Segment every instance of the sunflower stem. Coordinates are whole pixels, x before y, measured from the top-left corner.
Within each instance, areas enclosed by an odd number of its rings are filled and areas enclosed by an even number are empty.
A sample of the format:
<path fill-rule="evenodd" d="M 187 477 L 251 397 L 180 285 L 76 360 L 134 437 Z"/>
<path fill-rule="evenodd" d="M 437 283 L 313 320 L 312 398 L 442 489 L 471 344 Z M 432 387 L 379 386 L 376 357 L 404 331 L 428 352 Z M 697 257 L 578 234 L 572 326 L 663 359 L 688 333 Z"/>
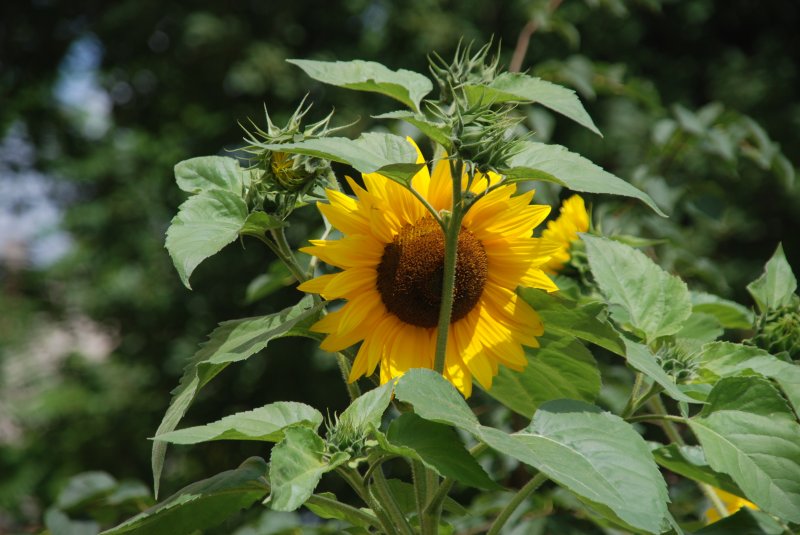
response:
<path fill-rule="evenodd" d="M 521 488 L 512 498 L 495 519 L 486 535 L 498 535 L 505 524 L 513 513 L 523 501 L 549 478 L 543 473 L 538 473 Z"/>
<path fill-rule="evenodd" d="M 461 201 L 461 179 L 463 172 L 463 161 L 459 158 L 450 161 L 452 180 L 452 211 L 449 219 L 446 223 L 445 240 L 445 249 L 442 286 L 442 293 L 438 323 L 434 369 L 437 373 L 444 374 L 449 328 L 451 320 L 454 297 L 458 241 L 463 213 L 463 207 Z"/>
<path fill-rule="evenodd" d="M 380 499 L 382 505 L 389 516 L 397 532 L 403 535 L 413 535 L 414 533 L 393 495 L 383 472 L 382 467 L 378 467 L 373 473 L 372 480 L 377 495 Z"/>

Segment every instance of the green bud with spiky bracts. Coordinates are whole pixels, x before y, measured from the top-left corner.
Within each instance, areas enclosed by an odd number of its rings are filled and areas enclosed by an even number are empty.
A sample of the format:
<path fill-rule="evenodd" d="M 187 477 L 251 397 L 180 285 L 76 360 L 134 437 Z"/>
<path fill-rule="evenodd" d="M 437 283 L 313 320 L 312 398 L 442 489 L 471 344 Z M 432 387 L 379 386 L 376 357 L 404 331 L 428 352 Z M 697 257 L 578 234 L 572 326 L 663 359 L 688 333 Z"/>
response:
<path fill-rule="evenodd" d="M 452 63 L 448 63 L 436 53 L 432 54 L 429 58 L 429 65 L 430 71 L 439 86 L 440 92 L 439 102 L 444 105 L 452 103 L 460 98 L 460 90 L 465 84 L 481 85 L 490 83 L 496 76 L 499 66 L 499 54 L 489 60 L 489 53 L 492 47 L 491 41 L 480 48 L 476 53 L 472 55 L 472 42 L 464 48 L 459 41 Z"/>
<path fill-rule="evenodd" d="M 350 420 L 342 420 L 335 416 L 332 418 L 328 418 L 326 422 L 326 440 L 328 447 L 329 453 L 344 452 L 349 454 L 351 458 L 357 458 L 362 456 L 366 448 L 367 430 L 358 428 L 353 425 Z"/>
<path fill-rule="evenodd" d="M 657 361 L 663 370 L 679 384 L 687 381 L 695 375 L 698 365 L 695 353 L 689 346 L 679 341 L 672 341 L 664 343 L 657 351 L 655 355 Z"/>
<path fill-rule="evenodd" d="M 301 122 L 312 106 L 305 106 L 304 98 L 284 127 L 274 125 L 265 107 L 266 129 L 259 128 L 251 119 L 252 132 L 243 126 L 246 134 L 245 141 L 250 143 L 242 149 L 251 154 L 253 162 L 251 169 L 251 187 L 247 198 L 255 208 L 261 208 L 266 199 L 271 199 L 280 205 L 286 205 L 285 198 L 290 198 L 293 204 L 296 196 L 309 190 L 316 185 L 328 185 L 333 175 L 329 160 L 311 156 L 294 154 L 267 149 L 269 145 L 298 142 L 309 139 L 324 137 L 339 129 L 328 127 L 332 113 L 320 121 L 304 127 Z"/>
<path fill-rule="evenodd" d="M 800 297 L 793 295 L 789 303 L 760 315 L 756 320 L 755 326 L 756 334 L 745 343 L 762 348 L 775 355 L 786 353 L 790 359 L 800 359 Z"/>

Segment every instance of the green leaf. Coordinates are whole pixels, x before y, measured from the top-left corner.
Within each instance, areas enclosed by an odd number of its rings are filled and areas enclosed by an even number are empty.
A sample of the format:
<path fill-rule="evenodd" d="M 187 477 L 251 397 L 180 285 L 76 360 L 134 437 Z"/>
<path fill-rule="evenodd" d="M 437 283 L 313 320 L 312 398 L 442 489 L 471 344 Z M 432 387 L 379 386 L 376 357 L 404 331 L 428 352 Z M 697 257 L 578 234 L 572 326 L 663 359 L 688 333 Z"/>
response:
<path fill-rule="evenodd" d="M 542 404 L 528 428 L 511 436 L 494 428 L 482 427 L 479 437 L 491 447 L 537 469 L 559 484 L 570 490 L 594 509 L 613 521 L 652 533 L 659 533 L 667 512 L 666 504 L 668 500 L 666 485 L 644 440 L 630 425 L 620 418 L 591 405 L 578 401 L 560 400 Z"/>
<path fill-rule="evenodd" d="M 432 370 L 424 369 L 411 369 L 399 379 L 395 388 L 395 395 L 398 400 L 413 404 L 416 414 L 427 420 L 448 424 L 473 433 L 477 431 L 479 423 L 476 417 L 455 387 L 440 375 Z"/>
<path fill-rule="evenodd" d="M 421 461 L 442 476 L 454 479 L 465 485 L 482 489 L 493 490 L 501 487 L 492 481 L 475 459 L 465 448 L 454 429 L 448 426 L 423 419 L 412 413 L 406 413 L 391 422 L 386 435 L 390 452 Z"/>
<path fill-rule="evenodd" d="M 717 342 L 705 345 L 697 357 L 699 381 L 712 383 L 716 382 L 719 378 L 757 374 L 774 379 L 781 387 L 795 410 L 800 414 L 800 365 L 784 361 L 759 348 L 726 342 Z"/>
<path fill-rule="evenodd" d="M 391 493 L 395 498 L 401 512 L 407 517 L 411 517 L 417 514 L 416 499 L 415 489 L 413 485 L 397 479 L 388 479 L 387 482 Z M 450 497 L 446 497 L 443 502 L 443 509 L 455 515 L 464 516 L 470 514 L 467 510 L 457 502 Z"/>
<path fill-rule="evenodd" d="M 750 500 L 766 512 L 793 522 L 800 522 L 800 427 L 793 413 L 779 393 L 767 380 L 756 377 L 722 378 L 714 387 L 702 412 L 688 421 L 703 448 L 708 462 L 712 469 L 729 475 Z"/>
<path fill-rule="evenodd" d="M 627 350 L 627 362 L 635 369 L 653 380 L 663 387 L 665 392 L 671 397 L 676 400 L 691 403 L 701 403 L 701 402 L 685 394 L 681 391 L 673 380 L 662 368 L 657 361 L 650 349 L 646 346 L 626 339 L 625 343 Z"/>
<path fill-rule="evenodd" d="M 327 137 L 315 139 L 309 139 L 296 143 L 265 145 L 261 147 L 267 150 L 279 150 L 284 152 L 309 155 L 350 165 L 363 174 L 377 172 L 391 179 L 406 184 L 426 164 L 417 162 L 417 153 L 413 146 L 403 137 L 384 133 L 365 133 L 355 140 L 341 137 Z"/>
<path fill-rule="evenodd" d="M 569 151 L 562 146 L 526 141 L 519 144 L 521 150 L 509 159 L 509 168 L 498 170 L 511 181 L 542 180 L 562 185 L 574 191 L 628 196 L 641 200 L 660 215 L 665 216 L 664 212 L 658 207 L 650 196 L 623 180 L 604 170 L 584 157 Z"/>
<path fill-rule="evenodd" d="M 166 236 L 166 247 L 183 284 L 190 289 L 189 278 L 196 267 L 204 260 L 220 251 L 223 247 L 236 239 L 248 216 L 247 207 L 239 194 L 219 189 L 210 189 L 189 197 L 179 208 L 179 212 L 172 220 Z"/>
<path fill-rule="evenodd" d="M 766 264 L 764 273 L 746 287 L 762 313 L 771 310 L 778 308 L 789 303 L 791 297 L 797 289 L 797 281 L 786 258 L 781 244 L 779 244 L 774 254 Z"/>
<path fill-rule="evenodd" d="M 579 303 L 563 297 L 540 290 L 531 288 L 520 288 L 517 293 L 529 304 L 533 307 L 540 316 L 545 326 L 545 331 L 563 336 L 572 336 L 595 344 L 621 356 L 625 356 L 625 347 L 618 333 L 608 322 L 605 318 L 606 308 L 605 304 L 597 302 Z"/>
<path fill-rule="evenodd" d="M 748 329 L 752 327 L 754 318 L 752 312 L 745 307 L 737 303 L 719 297 L 711 294 L 699 292 L 691 292 L 690 296 L 693 312 L 697 312 L 712 315 L 717 318 L 722 327 L 729 329 Z"/>
<path fill-rule="evenodd" d="M 574 399 L 593 402 L 599 393 L 601 385 L 600 374 L 591 352 L 573 337 L 549 334 L 546 326 L 545 335 L 539 338 L 540 349 L 526 351 L 529 365 L 521 372 L 516 372 L 505 367 L 501 367 L 488 394 L 516 412 L 530 418 L 542 403 L 557 399 Z"/>
<path fill-rule="evenodd" d="M 190 444 L 218 440 L 251 440 L 273 442 L 280 442 L 283 438 L 283 430 L 289 426 L 302 425 L 314 430 L 318 429 L 323 420 L 322 414 L 314 408 L 302 403 L 292 402 L 276 402 L 257 409 L 238 413 L 228 416 L 207 425 L 191 427 L 158 435 L 153 440 L 167 442 L 175 444 Z"/>
<path fill-rule="evenodd" d="M 204 156 L 182 161 L 175 165 L 174 170 L 177 185 L 182 190 L 193 194 L 213 189 L 219 189 L 233 193 L 241 198 L 245 185 L 249 183 L 248 171 L 241 168 L 237 160 L 231 157 L 213 156 Z"/>
<path fill-rule="evenodd" d="M 329 84 L 350 89 L 380 93 L 400 101 L 414 110 L 418 112 L 421 99 L 433 89 L 431 81 L 426 77 L 418 73 L 402 69 L 392 71 L 380 63 L 359 60 L 330 62 L 294 59 L 286 60 L 299 67 L 313 79 Z"/>
<path fill-rule="evenodd" d="M 160 503 L 116 527 L 104 532 L 103 535 L 139 534 L 146 535 L 181 535 L 211 528 L 223 522 L 226 518 L 251 505 L 265 495 L 270 490 L 265 478 L 267 466 L 263 458 L 251 457 L 236 469 L 224 472 L 207 479 L 191 484 Z"/>
<path fill-rule="evenodd" d="M 200 389 L 231 363 L 244 360 L 264 349 L 271 340 L 300 333 L 300 325 L 313 321 L 322 305 L 314 305 L 312 300 L 308 295 L 296 305 L 270 315 L 223 322 L 211 334 L 208 341 L 198 350 L 187 365 L 177 388 L 172 391 L 173 396 L 169 406 L 156 432 L 156 436 L 165 434 L 175 429 Z M 157 496 L 167 446 L 166 442 L 155 441 L 153 445 L 151 459 L 154 481 L 154 489 Z"/>
<path fill-rule="evenodd" d="M 365 432 L 370 428 L 379 428 L 383 414 L 391 402 L 395 382 L 391 381 L 368 392 L 363 394 L 356 399 L 343 411 L 339 417 L 339 425 L 347 426 L 351 429 Z"/>
<path fill-rule="evenodd" d="M 537 103 L 565 116 L 583 126 L 602 137 L 600 132 L 585 109 L 574 91 L 563 86 L 524 74 L 507 72 L 497 76 L 489 85 L 466 85 L 465 90 L 469 99 L 473 102 L 491 103 L 512 102 L 524 102 Z"/>
<path fill-rule="evenodd" d="M 272 509 L 280 511 L 292 511 L 300 507 L 312 494 L 323 474 L 346 462 L 348 458 L 347 454 L 339 452 L 329 459 L 325 454 L 325 442 L 313 431 L 304 427 L 289 427 L 284 430 L 285 439 L 273 447 L 270 459 L 269 478 L 272 488 L 268 503 Z"/>
<path fill-rule="evenodd" d="M 637 335 L 643 335 L 647 343 L 659 337 L 674 334 L 679 331 L 692 310 L 688 289 L 683 281 L 667 273 L 641 252 L 623 244 L 604 238 L 582 234 L 582 239 L 585 244 L 591 271 L 609 305 L 617 305 L 625 312 L 621 316 L 617 310 L 612 309 L 612 313 L 623 326 L 627 324 L 634 329 Z"/>
<path fill-rule="evenodd" d="M 263 237 L 267 231 L 284 227 L 287 224 L 278 218 L 272 215 L 262 211 L 254 211 L 248 215 L 242 227 L 239 232 L 243 235 L 250 235 Z"/>
<path fill-rule="evenodd" d="M 398 111 L 390 112 L 379 115 L 373 117 L 377 119 L 397 119 L 402 120 L 416 127 L 429 138 L 448 150 L 452 144 L 451 136 L 453 132 L 445 124 L 429 120 L 424 116 L 410 111 L 402 110 Z"/>
<path fill-rule="evenodd" d="M 652 453 L 657 463 L 661 466 L 677 474 L 699 482 L 705 483 L 735 495 L 742 496 L 742 492 L 728 475 L 716 472 L 709 466 L 702 448 L 697 446 L 671 444 L 653 449 Z"/>
<path fill-rule="evenodd" d="M 687 339 L 696 344 L 711 342 L 715 340 L 724 334 L 724 330 L 718 319 L 714 315 L 696 311 L 693 306 L 692 312 L 675 336 L 679 339 Z"/>
<path fill-rule="evenodd" d="M 695 532 L 696 535 L 779 535 L 787 533 L 783 527 L 770 516 L 762 512 L 744 507 L 732 515 L 717 521 Z"/>

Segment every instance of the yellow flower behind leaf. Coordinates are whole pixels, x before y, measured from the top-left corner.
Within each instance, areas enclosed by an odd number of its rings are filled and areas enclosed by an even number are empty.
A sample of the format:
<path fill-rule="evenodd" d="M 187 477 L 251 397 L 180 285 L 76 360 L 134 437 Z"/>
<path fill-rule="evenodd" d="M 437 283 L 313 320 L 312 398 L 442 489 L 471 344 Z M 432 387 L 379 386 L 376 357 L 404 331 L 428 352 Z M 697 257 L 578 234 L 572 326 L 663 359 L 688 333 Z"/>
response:
<path fill-rule="evenodd" d="M 578 238 L 578 233 L 585 232 L 589 229 L 589 218 L 583 198 L 576 194 L 562 203 L 560 214 L 557 219 L 549 221 L 546 228 L 542 234 L 542 238 L 553 242 L 559 245 L 559 249 L 554 253 L 549 261 L 542 267 L 547 274 L 554 274 L 561 270 L 570 258 L 570 250 L 571 242 Z"/>
<path fill-rule="evenodd" d="M 759 509 L 755 504 L 745 499 L 717 488 L 711 488 L 718 495 L 725 507 L 729 515 L 735 513 L 743 507 L 746 507 L 755 510 Z M 705 514 L 707 525 L 718 521 L 722 518 L 715 507 L 711 506 L 706 510 Z"/>
<path fill-rule="evenodd" d="M 433 368 L 441 294 L 444 256 L 444 234 L 435 219 L 407 189 L 377 173 L 363 175 L 365 188 L 348 178 L 357 198 L 328 189 L 329 203 L 318 206 L 329 222 L 345 236 L 338 240 L 311 240 L 311 246 L 300 249 L 343 271 L 311 279 L 298 288 L 317 294 L 328 300 L 345 299 L 347 303 L 312 326 L 314 331 L 328 334 L 320 348 L 334 353 L 362 341 L 349 376 L 351 382 L 379 368 L 382 384 L 412 368 Z M 537 337 L 544 332 L 539 315 L 514 292 L 519 285 L 555 291 L 556 286 L 541 269 L 558 247 L 555 243 L 532 237 L 532 230 L 545 219 L 551 209 L 547 205 L 531 205 L 533 191 L 517 195 L 515 184 L 500 186 L 476 201 L 465 215 L 459 237 L 453 311 L 449 329 L 444 376 L 469 397 L 473 378 L 488 390 L 500 364 L 519 371 L 527 365 L 523 345 L 538 347 Z M 440 160 L 430 173 L 426 166 L 412 179 L 412 185 L 436 211 L 452 210 L 452 180 L 448 161 Z M 498 174 L 477 175 L 469 190 L 478 195 L 501 180 Z M 425 163 L 418 149 L 418 163 Z"/>

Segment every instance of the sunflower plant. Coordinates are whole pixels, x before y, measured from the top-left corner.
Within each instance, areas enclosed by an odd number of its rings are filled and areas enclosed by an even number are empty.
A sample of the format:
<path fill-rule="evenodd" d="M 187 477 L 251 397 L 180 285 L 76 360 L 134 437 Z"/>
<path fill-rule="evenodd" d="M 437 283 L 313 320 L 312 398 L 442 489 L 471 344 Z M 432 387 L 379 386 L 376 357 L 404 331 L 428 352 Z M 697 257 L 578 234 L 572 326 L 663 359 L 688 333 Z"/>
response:
<path fill-rule="evenodd" d="M 795 361 L 800 338 L 795 277 L 780 247 L 750 289 L 759 312 L 710 294 L 693 291 L 635 246 L 648 245 L 629 236 L 605 236 L 593 226 L 584 196 L 616 195 L 665 216 L 647 194 L 564 147 L 536 142 L 524 136 L 520 108 L 541 105 L 601 135 L 573 91 L 527 74 L 504 72 L 488 47 L 461 47 L 451 62 L 432 56 L 430 76 L 365 61 L 330 62 L 290 60 L 314 80 L 348 89 L 381 93 L 405 107 L 377 117 L 416 126 L 421 142 L 383 132 L 368 132 L 355 139 L 337 136 L 330 118 L 304 126 L 307 108 L 303 102 L 285 124 L 246 127 L 246 158 L 207 156 L 181 162 L 174 167 L 178 186 L 189 194 L 167 232 L 166 245 L 184 285 L 200 263 L 237 239 L 256 238 L 275 254 L 305 297 L 279 313 L 222 322 L 189 362 L 153 441 L 152 466 L 157 494 L 168 445 L 240 439 L 273 444 L 268 461 L 256 456 L 231 470 L 190 485 L 107 533 L 190 533 L 215 526 L 242 509 L 261 504 L 274 511 L 311 510 L 335 532 L 409 534 L 499 532 L 513 525 L 528 533 L 558 511 L 589 531 L 720 533 L 755 526 L 769 533 L 794 532 L 800 522 L 800 370 Z M 200 426 L 177 429 L 198 391 L 229 365 L 261 353 L 273 339 L 309 337 L 337 361 L 351 404 L 338 415 L 295 401 L 280 401 Z M 295 249 L 285 235 L 296 207 L 316 203 L 324 230 Z M 553 216 L 550 205 L 534 203 L 536 181 L 553 183 L 573 193 Z M 670 507 L 670 491 L 688 492 L 671 481 L 688 483 L 697 504 L 689 509 Z M 340 477 L 353 491 L 348 496 L 316 491 L 322 477 Z M 603 396 L 602 382 L 623 381 L 624 399 Z M 336 176 L 332 162 L 352 167 L 361 177 Z"/>

